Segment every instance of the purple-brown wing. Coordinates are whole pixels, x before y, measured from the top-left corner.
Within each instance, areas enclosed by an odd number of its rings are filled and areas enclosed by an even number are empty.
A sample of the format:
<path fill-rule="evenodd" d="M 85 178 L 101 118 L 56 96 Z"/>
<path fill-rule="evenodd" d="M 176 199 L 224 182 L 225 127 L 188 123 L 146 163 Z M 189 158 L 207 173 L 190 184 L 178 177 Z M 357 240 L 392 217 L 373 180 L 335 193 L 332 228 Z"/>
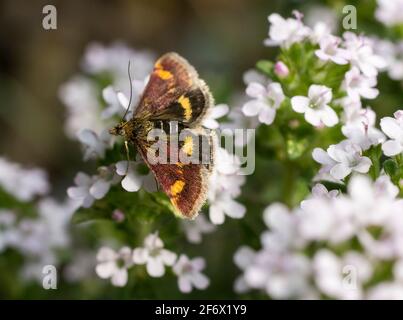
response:
<path fill-rule="evenodd" d="M 192 124 L 199 123 L 209 107 L 213 104 L 213 100 L 208 88 L 204 82 L 199 78 L 195 69 L 183 58 L 175 53 L 167 53 L 156 61 L 154 68 L 135 113 L 133 118 L 145 118 L 157 120 L 164 120 L 179 121 L 185 123 Z"/>

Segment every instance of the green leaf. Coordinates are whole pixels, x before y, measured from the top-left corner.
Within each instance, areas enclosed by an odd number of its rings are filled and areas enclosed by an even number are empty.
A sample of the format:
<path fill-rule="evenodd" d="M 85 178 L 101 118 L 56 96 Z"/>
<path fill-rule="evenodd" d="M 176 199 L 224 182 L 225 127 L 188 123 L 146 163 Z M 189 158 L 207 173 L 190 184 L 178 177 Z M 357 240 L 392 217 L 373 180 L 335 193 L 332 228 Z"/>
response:
<path fill-rule="evenodd" d="M 256 67 L 257 69 L 266 75 L 270 78 L 272 78 L 274 75 L 273 69 L 274 67 L 274 63 L 268 60 L 261 60 L 257 62 Z"/>

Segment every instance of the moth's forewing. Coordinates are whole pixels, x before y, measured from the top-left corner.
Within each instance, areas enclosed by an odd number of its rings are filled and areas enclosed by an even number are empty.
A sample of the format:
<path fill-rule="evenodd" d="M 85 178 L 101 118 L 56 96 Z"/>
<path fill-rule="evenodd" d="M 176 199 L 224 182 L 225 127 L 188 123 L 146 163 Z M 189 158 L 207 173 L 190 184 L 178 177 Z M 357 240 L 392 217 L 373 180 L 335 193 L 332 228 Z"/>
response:
<path fill-rule="evenodd" d="M 184 123 L 195 125 L 199 123 L 209 107 L 213 104 L 213 100 L 208 88 L 204 82 L 199 78 L 195 69 L 183 58 L 175 53 L 167 53 L 157 60 L 141 100 L 134 115 L 135 118 L 142 118 L 180 121 Z"/>

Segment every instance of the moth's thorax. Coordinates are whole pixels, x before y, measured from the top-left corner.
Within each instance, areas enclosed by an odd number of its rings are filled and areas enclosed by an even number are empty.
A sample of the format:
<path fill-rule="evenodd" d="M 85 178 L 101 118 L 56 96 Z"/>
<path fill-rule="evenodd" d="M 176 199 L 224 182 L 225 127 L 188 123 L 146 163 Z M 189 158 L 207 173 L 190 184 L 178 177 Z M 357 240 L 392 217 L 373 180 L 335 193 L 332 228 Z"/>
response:
<path fill-rule="evenodd" d="M 134 142 L 137 140 L 145 138 L 149 132 L 151 130 L 154 128 L 154 124 L 152 121 L 141 119 L 134 118 L 128 121 L 127 121 L 123 127 L 124 133 L 126 140 Z"/>

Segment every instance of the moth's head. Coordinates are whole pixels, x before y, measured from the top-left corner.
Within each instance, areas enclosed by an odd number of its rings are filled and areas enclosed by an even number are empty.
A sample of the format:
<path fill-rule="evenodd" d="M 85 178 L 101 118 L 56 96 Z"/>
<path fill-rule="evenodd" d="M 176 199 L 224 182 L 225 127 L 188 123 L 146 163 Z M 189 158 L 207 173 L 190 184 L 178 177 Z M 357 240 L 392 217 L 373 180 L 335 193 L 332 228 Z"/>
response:
<path fill-rule="evenodd" d="M 123 122 L 121 122 L 114 127 L 109 129 L 109 133 L 112 135 L 118 136 L 122 136 L 125 135 L 124 127 L 125 123 Z"/>

